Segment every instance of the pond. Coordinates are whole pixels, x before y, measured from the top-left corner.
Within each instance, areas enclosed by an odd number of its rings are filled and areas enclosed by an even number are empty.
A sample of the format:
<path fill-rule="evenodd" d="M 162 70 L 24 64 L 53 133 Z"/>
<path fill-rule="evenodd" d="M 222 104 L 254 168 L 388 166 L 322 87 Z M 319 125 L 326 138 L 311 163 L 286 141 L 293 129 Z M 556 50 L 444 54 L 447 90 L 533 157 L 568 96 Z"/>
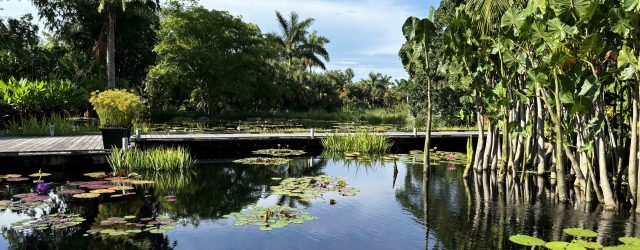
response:
<path fill-rule="evenodd" d="M 242 165 L 226 161 L 199 164 L 189 173 L 165 175 L 143 174 L 144 179 L 153 180 L 154 184 L 132 185 L 136 189 L 119 191 L 118 193 L 136 193 L 122 197 L 103 196 L 95 199 L 79 199 L 61 194 L 63 189 L 74 190 L 75 186 L 88 184 L 68 181 L 92 181 L 92 177 L 57 173 L 43 178 L 51 183 L 48 200 L 28 207 L 5 209 L 0 214 L 2 233 L 0 248 L 29 249 L 236 249 L 522 249 L 508 240 L 509 236 L 515 234 L 533 235 L 546 240 L 572 240 L 561 232 L 563 228 L 576 227 L 591 229 L 599 233 L 596 241 L 606 245 L 618 245 L 617 238 L 621 236 L 639 236 L 637 218 L 624 212 L 603 212 L 599 206 L 582 206 L 578 204 L 556 205 L 547 195 L 550 185 L 537 189 L 533 179 L 524 185 L 529 188 L 507 186 L 506 191 L 498 188 L 491 173 L 477 174 L 467 182 L 462 180 L 463 165 L 439 164 L 432 166 L 427 180 L 423 180 L 422 164 L 410 164 L 411 160 L 362 162 L 318 156 L 299 157 L 283 166 L 264 166 Z M 308 219 L 268 231 L 260 230 L 260 226 L 248 225 L 236 226 L 238 218 L 224 215 L 247 210 L 257 205 L 264 207 L 278 206 L 298 208 L 301 213 L 308 213 Z M 271 187 L 290 177 L 319 176 L 344 177 L 344 182 L 335 185 L 354 188 L 360 191 L 346 195 L 330 190 L 314 198 L 275 194 Z M 59 228 L 48 228 L 20 229 L 27 219 L 49 215 L 49 220 L 61 220 L 60 214 L 76 214 L 69 221 L 78 221 Z M 11 199 L 15 194 L 35 192 L 33 182 L 9 183 L 3 180 L 4 188 L 2 194 L 4 200 Z M 127 235 L 92 234 L 86 231 L 129 225 L 130 226 L 140 223 L 141 232 L 132 231 Z M 428 210 L 424 210 L 423 183 L 427 183 Z M 545 198 L 535 199 L 538 189 Z"/>

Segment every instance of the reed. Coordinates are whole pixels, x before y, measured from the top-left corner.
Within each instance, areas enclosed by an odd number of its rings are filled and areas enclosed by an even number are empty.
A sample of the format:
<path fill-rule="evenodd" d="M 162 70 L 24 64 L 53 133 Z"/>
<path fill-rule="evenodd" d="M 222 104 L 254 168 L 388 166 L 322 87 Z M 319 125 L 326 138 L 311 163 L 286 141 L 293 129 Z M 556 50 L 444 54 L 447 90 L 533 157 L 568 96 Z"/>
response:
<path fill-rule="evenodd" d="M 387 136 L 379 134 L 358 132 L 354 134 L 331 134 L 321 141 L 326 152 L 338 153 L 339 152 L 358 152 L 372 154 L 384 153 L 388 151 L 392 145 Z"/>
<path fill-rule="evenodd" d="M 67 117 L 57 114 L 52 114 L 51 116 L 45 117 L 23 117 L 16 120 L 11 120 L 6 123 L 6 129 L 8 134 L 17 135 L 37 136 L 50 135 L 50 125 L 54 126 L 56 135 L 86 134 L 99 132 L 99 127 L 96 125 L 91 123 L 81 124 L 76 124 Z"/>
<path fill-rule="evenodd" d="M 114 172 L 125 171 L 129 172 L 132 171 L 148 170 L 159 171 L 181 171 L 190 168 L 195 162 L 191 157 L 187 149 L 180 147 L 158 147 L 153 149 L 143 150 L 133 148 L 125 150 L 113 148 L 107 158 L 107 160 Z"/>

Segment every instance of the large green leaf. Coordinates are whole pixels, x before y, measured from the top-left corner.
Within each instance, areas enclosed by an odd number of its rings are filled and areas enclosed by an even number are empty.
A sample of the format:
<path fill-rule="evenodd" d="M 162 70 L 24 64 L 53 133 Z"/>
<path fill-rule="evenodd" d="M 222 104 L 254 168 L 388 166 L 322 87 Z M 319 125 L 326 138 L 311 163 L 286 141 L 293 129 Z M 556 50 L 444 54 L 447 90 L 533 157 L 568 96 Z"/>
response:
<path fill-rule="evenodd" d="M 640 12 L 640 0 L 624 0 L 622 1 L 623 3 L 624 8 L 626 11 L 635 12 Z"/>
<path fill-rule="evenodd" d="M 501 19 L 501 27 L 505 28 L 506 27 L 513 29 L 515 36 L 519 35 L 519 31 L 526 19 L 526 17 L 520 13 L 515 11 L 511 8 L 510 7 L 503 15 Z"/>
<path fill-rule="evenodd" d="M 577 28 L 574 26 L 570 26 L 564 23 L 557 18 L 555 18 L 547 22 L 548 27 L 549 31 L 554 37 L 555 38 L 560 40 L 561 41 L 565 40 L 568 37 L 577 34 L 578 32 Z"/>
<path fill-rule="evenodd" d="M 621 68 L 625 67 L 629 65 L 633 65 L 635 66 L 638 62 L 637 58 L 635 55 L 635 51 L 629 47 L 627 46 L 623 46 L 619 53 L 617 60 L 617 64 L 618 68 Z"/>
<path fill-rule="evenodd" d="M 542 240 L 538 238 L 526 235 L 522 235 L 518 234 L 519 235 L 513 235 L 509 237 L 509 240 L 514 243 L 525 246 L 541 246 L 545 244 L 545 241 Z"/>
<path fill-rule="evenodd" d="M 563 15 L 570 15 L 573 11 L 577 14 L 580 19 L 584 16 L 589 13 L 589 8 L 593 2 L 590 0 L 550 0 L 551 7 L 558 16 Z"/>
<path fill-rule="evenodd" d="M 616 25 L 611 26 L 611 31 L 624 37 L 624 38 L 628 38 L 630 33 L 634 28 L 629 19 L 624 18 L 619 20 L 614 24 Z"/>

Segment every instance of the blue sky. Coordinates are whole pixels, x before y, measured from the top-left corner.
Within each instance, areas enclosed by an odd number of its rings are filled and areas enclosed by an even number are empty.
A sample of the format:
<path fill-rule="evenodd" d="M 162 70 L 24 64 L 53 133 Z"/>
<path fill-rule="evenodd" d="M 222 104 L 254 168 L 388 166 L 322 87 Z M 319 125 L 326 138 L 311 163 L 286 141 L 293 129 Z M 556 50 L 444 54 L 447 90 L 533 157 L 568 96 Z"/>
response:
<path fill-rule="evenodd" d="M 440 0 L 200 0 L 200 4 L 210 9 L 225 10 L 234 15 L 241 16 L 246 21 L 258 24 L 263 32 L 279 31 L 275 17 L 276 9 L 284 14 L 294 11 L 298 12 L 302 18 L 313 17 L 316 21 L 312 28 L 332 41 L 327 47 L 332 60 L 327 64 L 328 69 L 343 69 L 350 68 L 354 69 L 357 78 L 365 77 L 371 71 L 381 72 L 396 78 L 406 78 L 407 76 L 396 53 L 404 41 L 401 30 L 401 26 L 408 16 L 427 17 L 430 6 L 438 7 Z M 33 13 L 37 17 L 35 9 L 29 0 L 0 0 L 0 16 L 7 17 L 15 17 L 28 13 Z"/>

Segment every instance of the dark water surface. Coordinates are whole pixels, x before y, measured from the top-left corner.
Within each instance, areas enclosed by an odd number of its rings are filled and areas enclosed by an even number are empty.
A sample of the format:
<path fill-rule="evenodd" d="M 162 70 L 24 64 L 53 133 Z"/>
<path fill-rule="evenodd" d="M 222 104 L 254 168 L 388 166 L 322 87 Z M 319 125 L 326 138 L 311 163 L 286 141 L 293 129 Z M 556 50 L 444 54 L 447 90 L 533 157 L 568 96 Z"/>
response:
<path fill-rule="evenodd" d="M 597 241 L 606 245 L 615 245 L 619 236 L 638 236 L 638 219 L 625 212 L 603 212 L 598 205 L 586 209 L 584 205 L 577 204 L 557 205 L 548 198 L 549 189 L 542 189 L 542 199 L 535 198 L 538 191 L 533 180 L 526 184 L 531 188 L 498 187 L 490 173 L 478 174 L 467 182 L 461 180 L 462 166 L 434 165 L 427 179 L 423 179 L 422 165 L 398 162 L 395 176 L 393 163 L 360 163 L 314 157 L 297 158 L 286 167 L 243 166 L 225 162 L 198 165 L 191 174 L 147 177 L 157 182 L 151 188 L 136 190 L 136 195 L 124 201 L 95 200 L 84 202 L 50 193 L 53 201 L 46 207 L 19 213 L 6 210 L 0 213 L 0 224 L 3 228 L 0 248 L 29 249 L 268 249 L 520 249 L 508 241 L 509 235 L 518 233 L 538 236 L 546 241 L 571 239 L 562 233 L 562 228 L 577 227 L 591 229 L 599 233 Z M 322 175 L 346 177 L 348 185 L 361 190 L 356 196 L 349 197 L 327 192 L 323 198 L 307 201 L 271 193 L 269 187 L 276 184 L 271 178 Z M 235 219 L 222 216 L 257 204 L 266 207 L 273 205 L 291 206 L 305 210 L 318 219 L 269 231 L 260 231 L 256 226 L 235 227 Z M 134 236 L 115 238 L 102 238 L 98 236 L 83 236 L 85 232 L 106 218 L 127 215 L 142 217 L 165 215 L 178 222 L 177 228 L 163 235 L 144 233 Z M 11 223 L 43 213 L 77 213 L 88 219 L 82 225 L 66 229 L 19 232 L 11 229 Z M 9 199 L 13 194 L 28 192 L 29 186 L 23 187 L 5 187 L 2 197 Z M 53 174 L 52 181 L 76 180 L 69 176 Z M 428 183 L 427 208 L 425 212 L 423 183 Z M 173 202 L 166 201 L 165 195 L 175 195 L 177 200 Z M 337 203 L 330 206 L 330 199 L 335 199 Z"/>

